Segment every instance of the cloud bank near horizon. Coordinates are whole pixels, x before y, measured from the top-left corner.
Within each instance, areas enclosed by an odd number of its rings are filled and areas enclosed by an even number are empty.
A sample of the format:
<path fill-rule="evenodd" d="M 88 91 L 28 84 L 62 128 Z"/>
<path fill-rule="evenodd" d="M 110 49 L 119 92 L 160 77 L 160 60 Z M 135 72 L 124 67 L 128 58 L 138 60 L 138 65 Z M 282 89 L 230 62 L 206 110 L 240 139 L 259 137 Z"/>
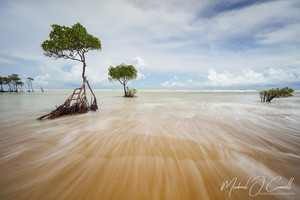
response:
<path fill-rule="evenodd" d="M 138 79 L 132 82 L 133 87 L 146 89 L 177 88 L 237 87 L 272 86 L 286 85 L 300 88 L 299 74 L 300 68 L 300 15 L 299 11 L 300 2 L 293 0 L 276 0 L 256 1 L 237 0 L 214 1 L 205 0 L 201 1 L 193 0 L 182 1 L 176 0 L 161 1 L 155 0 L 150 1 L 126 0 L 98 1 L 94 0 L 38 1 L 31 0 L 25 1 L 18 0 L 14 1 L 3 0 L 0 4 L 0 22 L 2 29 L 0 33 L 1 42 L 0 49 L 0 59 L 1 77 L 13 73 L 19 73 L 22 77 L 30 76 L 35 78 L 34 84 L 50 88 L 70 88 L 80 85 L 81 79 L 81 68 L 80 63 L 64 60 L 54 60 L 44 57 L 40 46 L 42 41 L 46 40 L 51 29 L 50 24 L 58 24 L 70 26 L 77 22 L 82 23 L 90 33 L 101 40 L 103 48 L 101 52 L 89 52 L 87 56 L 87 75 L 91 83 L 97 88 L 118 88 L 117 84 L 110 84 L 107 79 L 108 66 L 122 63 L 133 64 L 139 71 Z"/>

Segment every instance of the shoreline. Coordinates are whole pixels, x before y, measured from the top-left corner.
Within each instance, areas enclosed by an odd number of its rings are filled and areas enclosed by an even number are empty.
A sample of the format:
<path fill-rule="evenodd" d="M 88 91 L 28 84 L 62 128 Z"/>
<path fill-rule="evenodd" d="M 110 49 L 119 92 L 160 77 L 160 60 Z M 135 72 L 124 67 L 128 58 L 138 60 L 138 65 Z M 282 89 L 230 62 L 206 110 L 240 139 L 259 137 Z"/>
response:
<path fill-rule="evenodd" d="M 199 93 L 245 93 L 253 93 L 258 92 L 261 90 L 259 89 L 137 89 L 137 93 L 144 92 L 187 92 L 194 93 L 192 92 Z M 74 89 L 44 89 L 44 92 L 68 92 L 74 91 Z M 12 93 L 10 94 L 19 93 L 43 93 L 43 91 L 37 90 L 39 89 L 34 89 L 34 92 L 22 91 L 20 92 L 0 91 L 0 93 Z M 123 92 L 123 89 L 93 89 L 94 91 L 98 91 L 119 92 Z M 295 90 L 294 93 L 300 93 L 300 90 Z"/>

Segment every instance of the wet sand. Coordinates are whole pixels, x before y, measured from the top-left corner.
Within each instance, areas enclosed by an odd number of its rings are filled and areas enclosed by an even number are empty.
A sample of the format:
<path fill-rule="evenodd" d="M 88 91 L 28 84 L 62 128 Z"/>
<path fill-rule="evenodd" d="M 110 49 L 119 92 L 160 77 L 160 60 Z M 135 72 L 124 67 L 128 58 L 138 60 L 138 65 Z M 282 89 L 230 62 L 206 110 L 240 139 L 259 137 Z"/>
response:
<path fill-rule="evenodd" d="M 300 164 L 300 94 L 296 93 L 294 98 L 273 100 L 272 104 L 259 102 L 257 91 L 138 91 L 138 97 L 133 99 L 121 98 L 122 91 L 96 91 L 100 110 L 86 114 L 64 117 L 54 120 L 39 121 L 35 119 L 53 109 L 68 97 L 72 91 L 49 91 L 45 93 L 25 94 L 0 94 L 0 107 L 0 199 L 295 199 L 299 196 Z"/>

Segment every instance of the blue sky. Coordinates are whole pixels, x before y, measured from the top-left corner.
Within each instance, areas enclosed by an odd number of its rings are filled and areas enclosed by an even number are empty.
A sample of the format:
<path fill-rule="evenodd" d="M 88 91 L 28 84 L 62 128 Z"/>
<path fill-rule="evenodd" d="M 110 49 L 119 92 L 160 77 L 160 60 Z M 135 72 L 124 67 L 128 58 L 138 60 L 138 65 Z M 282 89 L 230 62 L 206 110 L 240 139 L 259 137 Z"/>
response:
<path fill-rule="evenodd" d="M 139 71 L 138 79 L 131 82 L 129 87 L 140 89 L 256 89 L 288 86 L 300 90 L 300 0 L 270 0 L 266 1 L 250 0 L 153 0 L 149 1 L 131 0 L 51 0 L 0 0 L 0 23 L 1 27 L 0 36 L 0 76 L 6 76 L 13 73 L 18 73 L 24 80 L 28 76 L 35 78 L 33 84 L 35 88 L 41 87 L 50 89 L 63 88 L 73 88 L 81 85 L 81 74 L 82 66 L 75 61 L 61 60 L 54 60 L 44 56 L 40 44 L 47 39 L 51 29 L 51 24 L 56 24 L 70 26 L 78 22 L 85 26 L 88 32 L 101 40 L 102 51 L 87 52 L 87 76 L 93 88 L 121 88 L 120 83 L 109 83 L 107 76 L 109 66 L 114 66 L 122 63 L 133 64 Z"/>

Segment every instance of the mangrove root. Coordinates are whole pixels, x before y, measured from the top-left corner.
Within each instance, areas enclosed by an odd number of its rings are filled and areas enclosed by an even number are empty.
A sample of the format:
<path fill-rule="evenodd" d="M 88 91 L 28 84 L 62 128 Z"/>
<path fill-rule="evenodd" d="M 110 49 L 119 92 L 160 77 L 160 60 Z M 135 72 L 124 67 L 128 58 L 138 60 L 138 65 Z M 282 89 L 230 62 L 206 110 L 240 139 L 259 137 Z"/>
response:
<path fill-rule="evenodd" d="M 85 77 L 81 88 L 76 88 L 73 92 L 73 93 L 64 103 L 48 114 L 42 116 L 38 118 L 38 120 L 49 119 L 53 119 L 59 117 L 59 116 L 76 114 L 81 113 L 85 113 L 89 111 L 90 110 L 95 111 L 98 109 L 96 97 L 93 92 L 88 82 Z M 91 101 L 90 105 L 89 103 L 86 96 L 86 90 L 85 86 L 86 82 L 92 94 Z"/>

